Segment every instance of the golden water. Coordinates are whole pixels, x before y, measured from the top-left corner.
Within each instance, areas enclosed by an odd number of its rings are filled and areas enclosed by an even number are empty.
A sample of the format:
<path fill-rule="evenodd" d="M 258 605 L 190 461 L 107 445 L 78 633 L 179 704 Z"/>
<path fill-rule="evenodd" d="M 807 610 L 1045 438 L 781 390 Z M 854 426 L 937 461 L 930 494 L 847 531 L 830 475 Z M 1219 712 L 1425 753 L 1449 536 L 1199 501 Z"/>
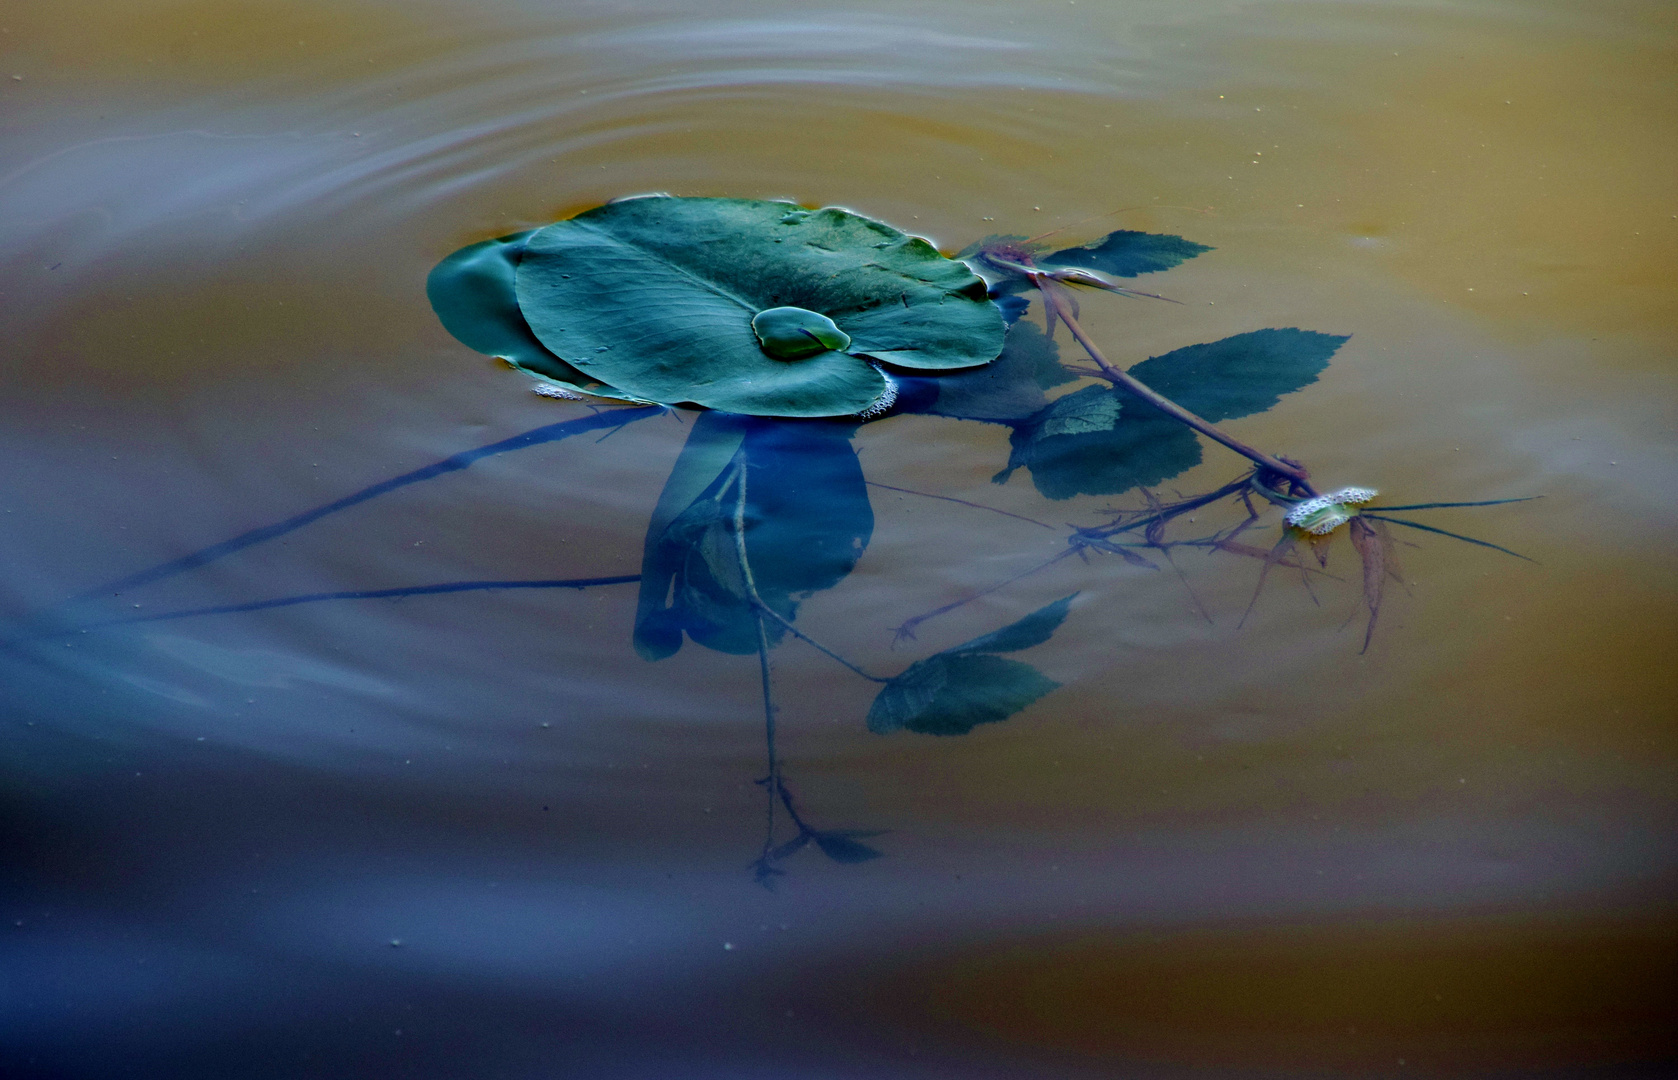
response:
<path fill-rule="evenodd" d="M 785 774 L 817 825 L 886 830 L 877 862 L 841 867 L 801 853 L 776 893 L 750 882 L 763 814 L 756 662 L 692 648 L 652 666 L 629 649 L 633 591 L 502 593 L 313 605 L 79 635 L 3 657 L 7 848 L 1 1065 L 11 1075 L 310 1076 L 1130 1076 L 1655 1074 L 1678 1058 L 1669 1022 L 1675 953 L 1675 352 L 1678 348 L 1678 15 L 1665 3 L 717 3 L 352 3 L 15 0 L 0 17 L 0 311 L 5 347 L 0 535 L 8 619 L 434 460 L 575 414 L 451 341 L 425 305 L 424 273 L 462 243 L 542 223 L 624 193 L 658 190 L 846 204 L 957 248 L 991 231 L 1090 238 L 1116 226 L 1183 234 L 1217 250 L 1143 284 L 1182 303 L 1087 300 L 1087 328 L 1124 362 L 1266 325 L 1353 335 L 1319 383 L 1230 428 L 1244 440 L 1306 460 L 1323 484 L 1371 484 L 1396 502 L 1545 497 L 1426 519 L 1523 552 L 1536 564 L 1416 532 L 1369 653 L 1361 656 L 1354 561 L 1341 547 L 1316 603 L 1293 581 L 1276 580 L 1239 630 L 1258 565 L 1181 555 L 1178 575 L 1073 560 L 936 622 L 894 651 L 889 627 L 1054 554 L 1063 539 L 1017 521 L 875 489 L 875 538 L 855 575 L 804 604 L 799 624 L 882 671 L 1082 589 L 1068 625 L 1031 660 L 1066 686 L 1022 715 L 955 740 L 866 732 L 869 687 L 792 643 L 775 653 Z M 100 602 L 102 617 L 343 588 L 635 573 L 647 516 L 688 428 L 667 417 L 483 461 L 178 578 Z M 1006 429 L 905 416 L 861 430 L 868 479 L 1084 524 L 1120 498 L 1045 504 L 1023 473 L 996 488 Z M 1182 491 L 1231 479 L 1242 463 L 1213 447 Z"/>

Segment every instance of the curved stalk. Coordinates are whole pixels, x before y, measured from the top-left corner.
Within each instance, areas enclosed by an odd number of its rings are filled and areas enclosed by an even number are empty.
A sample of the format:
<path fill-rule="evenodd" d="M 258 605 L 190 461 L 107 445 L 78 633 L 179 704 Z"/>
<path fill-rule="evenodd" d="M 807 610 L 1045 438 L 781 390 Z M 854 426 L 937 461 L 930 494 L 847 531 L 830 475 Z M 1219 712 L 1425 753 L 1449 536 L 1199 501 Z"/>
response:
<path fill-rule="evenodd" d="M 1271 471 L 1287 477 L 1313 496 L 1317 494 L 1304 468 L 1284 462 L 1236 439 L 1110 364 L 1078 322 L 1070 302 L 1060 294 L 1062 287 L 1041 272 L 1032 270 L 1030 277 L 1043 299 L 1101 370 L 1103 377 L 1143 399 L 1155 408 Z"/>

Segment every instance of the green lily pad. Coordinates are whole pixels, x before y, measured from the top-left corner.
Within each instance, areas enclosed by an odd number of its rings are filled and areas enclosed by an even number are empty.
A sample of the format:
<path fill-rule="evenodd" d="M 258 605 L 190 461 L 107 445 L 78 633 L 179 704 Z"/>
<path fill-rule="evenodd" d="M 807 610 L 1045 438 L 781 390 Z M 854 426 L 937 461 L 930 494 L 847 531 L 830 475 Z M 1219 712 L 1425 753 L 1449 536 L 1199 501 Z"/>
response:
<path fill-rule="evenodd" d="M 1004 325 L 981 280 L 964 265 L 941 256 L 928 242 L 840 208 L 809 211 L 787 202 L 649 197 L 614 202 L 535 232 L 514 272 L 518 305 L 537 341 L 583 374 L 645 400 L 698 405 L 755 416 L 816 417 L 860 414 L 887 395 L 887 379 L 871 360 L 916 370 L 943 370 L 985 365 L 1001 352 Z M 826 319 L 839 334 L 817 333 L 823 349 L 798 358 L 773 356 L 754 330 L 753 320 L 770 309 L 790 307 Z"/>
<path fill-rule="evenodd" d="M 518 305 L 515 289 L 515 272 L 533 229 L 466 246 L 447 257 L 432 270 L 427 280 L 427 295 L 440 321 L 453 336 L 473 350 L 501 358 L 516 367 L 569 388 L 600 396 L 621 397 L 614 389 L 585 374 L 547 350 L 532 333 Z"/>

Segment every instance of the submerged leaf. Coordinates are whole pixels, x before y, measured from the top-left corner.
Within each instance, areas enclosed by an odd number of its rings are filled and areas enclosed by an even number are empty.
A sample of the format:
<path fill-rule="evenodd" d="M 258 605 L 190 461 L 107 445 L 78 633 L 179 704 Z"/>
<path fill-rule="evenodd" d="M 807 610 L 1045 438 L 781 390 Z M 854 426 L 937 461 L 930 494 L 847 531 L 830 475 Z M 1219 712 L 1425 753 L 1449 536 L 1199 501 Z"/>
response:
<path fill-rule="evenodd" d="M 650 197 L 613 202 L 535 232 L 515 270 L 519 306 L 537 340 L 585 374 L 654 402 L 689 402 L 744 415 L 800 417 L 839 416 L 863 413 L 886 393 L 886 380 L 869 359 L 914 369 L 939 370 L 985 365 L 1000 353 L 1004 325 L 981 280 L 964 264 L 943 257 L 925 241 L 842 209 L 805 210 L 791 203 L 728 199 Z M 809 322 L 820 348 L 797 356 L 797 342 L 775 330 L 761 341 L 752 320 L 777 308 L 796 308 L 826 324 Z"/>
<path fill-rule="evenodd" d="M 1255 608 L 1269 574 L 1275 565 L 1288 565 L 1286 558 L 1295 546 L 1295 534 L 1289 530 L 1284 529 L 1280 538 L 1265 558 L 1253 595 L 1237 627 L 1242 627 Z M 1303 560 L 1299 560 L 1298 564 L 1303 571 L 1304 567 Z"/>
<path fill-rule="evenodd" d="M 1128 374 L 1207 421 L 1214 423 L 1262 412 L 1277 404 L 1283 394 L 1294 392 L 1313 382 L 1348 337 L 1287 328 L 1253 331 L 1205 344 L 1190 346 L 1144 361 L 1129 369 Z"/>
<path fill-rule="evenodd" d="M 1029 665 L 993 655 L 1032 647 L 1047 641 L 1065 618 L 1073 595 L 1051 603 L 1005 627 L 919 661 L 886 684 L 871 707 L 867 721 L 870 730 L 878 734 L 903 729 L 934 735 L 960 735 L 980 724 L 1005 720 L 1059 686 Z"/>
<path fill-rule="evenodd" d="M 1140 486 L 1154 486 L 1200 463 L 1202 450 L 1194 432 L 1118 388 L 1095 384 L 1062 397 L 1014 428 L 1009 465 L 992 480 L 1005 483 L 1015 469 L 1027 467 L 1039 492 L 1051 499 L 1067 499 L 1079 494 L 1118 494 Z"/>
<path fill-rule="evenodd" d="M 943 416 L 983 421 L 1022 421 L 1047 405 L 1042 391 L 1072 381 L 1078 377 L 1060 364 L 1058 347 L 1032 322 L 1016 322 L 1009 328 L 1001 355 L 989 365 L 928 380 L 936 393 L 933 403 L 922 410 Z"/>
<path fill-rule="evenodd" d="M 883 733 L 904 729 L 932 735 L 961 735 L 980 724 L 1001 721 L 1029 705 L 1059 686 L 1029 665 L 990 654 L 955 654 L 940 653 L 916 663 L 881 689 L 866 719 L 870 732 Z"/>
<path fill-rule="evenodd" d="M 976 653 L 999 653 L 1020 651 L 1048 641 L 1064 620 L 1069 610 L 1070 603 L 1078 594 L 1074 593 L 1041 608 L 1007 626 L 945 651 L 948 654 Z"/>
<path fill-rule="evenodd" d="M 1039 261 L 1043 265 L 1081 267 L 1096 270 L 1119 277 L 1131 277 L 1169 269 L 1212 248 L 1174 235 L 1118 230 L 1089 245 L 1064 249 L 1042 257 Z"/>
<path fill-rule="evenodd" d="M 881 852 L 854 839 L 853 835 L 873 836 L 879 834 L 872 832 L 853 834 L 837 832 L 815 832 L 810 835 L 824 855 L 837 862 L 844 864 L 855 864 L 872 860 L 881 856 Z"/>
<path fill-rule="evenodd" d="M 871 537 L 873 517 L 859 463 L 849 440 L 854 424 L 768 420 L 707 411 L 699 416 L 654 512 L 645 543 L 635 634 L 636 650 L 649 661 L 669 656 L 680 648 L 684 633 L 699 645 L 735 655 L 758 650 L 758 614 L 745 585 L 734 528 L 740 466 L 743 462 L 747 489 L 745 538 L 752 574 L 764 603 L 789 621 L 796 616 L 798 598 L 834 585 L 851 571 Z M 780 640 L 785 627 L 771 618 L 764 625 L 772 643 Z"/>
<path fill-rule="evenodd" d="M 1009 292 L 993 293 L 992 298 L 1002 313 L 1005 323 L 1012 328 L 1029 308 L 1029 298 Z"/>

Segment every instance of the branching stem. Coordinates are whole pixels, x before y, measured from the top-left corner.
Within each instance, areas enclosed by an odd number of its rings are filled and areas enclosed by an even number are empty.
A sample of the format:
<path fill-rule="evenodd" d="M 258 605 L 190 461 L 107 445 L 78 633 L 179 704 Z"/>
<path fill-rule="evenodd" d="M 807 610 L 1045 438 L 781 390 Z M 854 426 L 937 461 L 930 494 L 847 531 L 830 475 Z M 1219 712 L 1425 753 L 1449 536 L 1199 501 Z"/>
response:
<path fill-rule="evenodd" d="M 1155 391 L 1109 362 L 1079 324 L 1069 302 L 1061 293 L 1063 287 L 1034 270 L 1030 277 L 1045 302 L 1066 325 L 1075 338 L 1101 370 L 1103 377 L 1141 398 L 1160 411 L 1255 462 L 1265 469 L 1287 477 L 1313 496 L 1317 494 L 1304 468 L 1284 462 L 1238 440 Z"/>

